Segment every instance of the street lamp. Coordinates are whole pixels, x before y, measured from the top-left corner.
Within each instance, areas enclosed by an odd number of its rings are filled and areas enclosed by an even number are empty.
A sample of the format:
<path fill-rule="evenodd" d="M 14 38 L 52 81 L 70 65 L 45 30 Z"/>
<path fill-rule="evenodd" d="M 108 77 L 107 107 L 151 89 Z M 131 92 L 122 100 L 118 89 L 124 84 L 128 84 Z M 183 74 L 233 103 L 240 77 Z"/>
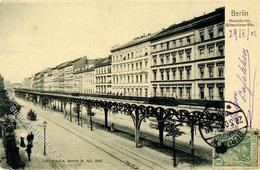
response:
<path fill-rule="evenodd" d="M 44 134 L 44 155 L 46 155 L 46 132 L 47 122 L 45 121 L 43 122 Z"/>

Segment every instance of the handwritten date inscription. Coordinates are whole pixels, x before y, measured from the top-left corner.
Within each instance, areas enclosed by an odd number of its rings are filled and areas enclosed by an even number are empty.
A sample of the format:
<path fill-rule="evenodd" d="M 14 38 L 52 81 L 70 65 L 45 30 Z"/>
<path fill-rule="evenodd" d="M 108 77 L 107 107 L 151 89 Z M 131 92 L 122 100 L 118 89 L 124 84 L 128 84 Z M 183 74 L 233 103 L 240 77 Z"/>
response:
<path fill-rule="evenodd" d="M 236 40 L 241 39 L 250 40 L 250 38 L 256 37 L 256 31 L 252 29 L 248 28 L 232 28 L 234 29 L 229 29 L 229 38 L 232 39 Z"/>

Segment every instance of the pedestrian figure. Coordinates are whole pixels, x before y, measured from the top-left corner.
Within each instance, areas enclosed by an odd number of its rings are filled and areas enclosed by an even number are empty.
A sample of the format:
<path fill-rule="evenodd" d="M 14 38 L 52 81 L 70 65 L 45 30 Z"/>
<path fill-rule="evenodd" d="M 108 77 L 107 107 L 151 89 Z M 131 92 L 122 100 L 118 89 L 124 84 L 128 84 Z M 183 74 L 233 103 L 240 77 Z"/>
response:
<path fill-rule="evenodd" d="M 20 145 L 21 147 L 25 147 L 24 138 L 25 137 L 20 137 Z"/>
<path fill-rule="evenodd" d="M 32 151 L 31 148 L 32 150 L 32 145 L 28 144 L 26 150 L 26 151 L 28 155 L 28 159 L 30 162 L 31 158 L 30 160 L 31 157 L 31 153 Z"/>
<path fill-rule="evenodd" d="M 111 130 L 110 128 L 111 132 L 113 132 L 115 131 L 114 127 L 114 123 L 111 124 Z"/>
<path fill-rule="evenodd" d="M 32 132 L 31 133 L 27 135 L 27 139 L 28 143 L 29 144 L 33 145 L 34 136 Z"/>

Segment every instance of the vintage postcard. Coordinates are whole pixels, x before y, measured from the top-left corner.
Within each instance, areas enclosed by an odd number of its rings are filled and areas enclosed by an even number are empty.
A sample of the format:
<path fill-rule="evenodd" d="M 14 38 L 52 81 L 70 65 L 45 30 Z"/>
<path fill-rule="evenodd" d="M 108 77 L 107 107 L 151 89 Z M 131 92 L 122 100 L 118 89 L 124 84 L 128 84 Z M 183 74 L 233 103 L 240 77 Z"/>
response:
<path fill-rule="evenodd" d="M 239 0 L 226 1 L 221 0 L 80 0 L 0 0 L 0 169 L 50 170 L 63 169 L 67 170 L 132 169 L 146 170 L 173 169 L 259 169 L 260 90 L 259 86 L 260 40 L 260 1 L 256 0 L 243 1 Z"/>

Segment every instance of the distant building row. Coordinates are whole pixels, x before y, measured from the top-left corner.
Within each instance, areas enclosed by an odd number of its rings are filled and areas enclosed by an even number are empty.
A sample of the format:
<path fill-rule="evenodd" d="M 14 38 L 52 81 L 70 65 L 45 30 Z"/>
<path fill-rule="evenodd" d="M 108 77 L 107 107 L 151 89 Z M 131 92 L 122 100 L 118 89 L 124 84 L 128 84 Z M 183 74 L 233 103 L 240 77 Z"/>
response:
<path fill-rule="evenodd" d="M 185 99 L 199 99 L 220 100 L 224 100 L 224 72 L 225 58 L 224 51 L 225 47 L 224 18 L 224 8 L 219 8 L 212 12 L 178 24 L 173 25 L 156 33 L 145 35 L 138 37 L 123 45 L 112 48 L 110 57 L 92 60 L 85 57 L 63 63 L 54 68 L 49 68 L 37 74 L 33 77 L 25 79 L 24 84 L 26 88 L 31 88 L 39 90 L 56 91 L 105 94 L 110 94 L 128 96 L 136 96 L 147 97 L 151 96 L 170 97 Z"/>

